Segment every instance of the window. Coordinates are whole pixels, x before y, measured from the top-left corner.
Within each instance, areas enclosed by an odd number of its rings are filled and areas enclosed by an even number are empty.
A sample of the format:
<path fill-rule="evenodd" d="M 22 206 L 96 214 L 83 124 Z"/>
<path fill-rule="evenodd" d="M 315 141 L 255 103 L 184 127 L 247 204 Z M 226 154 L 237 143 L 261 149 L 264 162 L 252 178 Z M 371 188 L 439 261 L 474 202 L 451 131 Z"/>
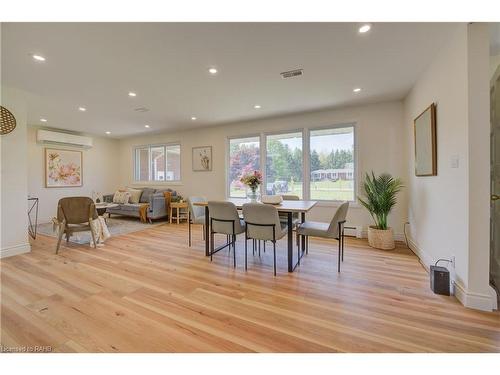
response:
<path fill-rule="evenodd" d="M 135 151 L 135 181 L 180 181 L 180 144 L 173 144 L 171 145 L 154 145 L 137 147 Z"/>
<path fill-rule="evenodd" d="M 355 185 L 354 156 L 354 126 L 346 126 L 327 129 L 315 130 L 310 130 L 310 199 L 315 200 L 343 200 L 354 201 L 355 196 L 354 183 Z"/>
<path fill-rule="evenodd" d="M 260 147 L 259 136 L 251 137 L 233 139 L 229 139 L 229 165 L 228 172 L 229 194 L 230 197 L 246 197 L 246 188 L 240 181 L 241 176 L 243 175 L 260 169 Z"/>
<path fill-rule="evenodd" d="M 229 139 L 228 190 L 230 197 L 246 197 L 246 188 L 240 181 L 241 175 L 258 170 L 263 171 L 264 167 L 260 162 L 260 152 L 265 160 L 265 170 L 262 194 L 282 194 L 297 195 L 302 199 L 333 201 L 355 201 L 356 193 L 355 148 L 355 132 L 353 123 L 326 128 L 275 134 L 264 134 L 248 137 Z"/>
<path fill-rule="evenodd" d="M 265 178 L 266 188 L 265 190 L 266 194 L 288 194 L 297 195 L 302 198 L 303 196 L 303 161 L 302 132 L 296 132 L 292 133 L 271 135 L 266 136 L 266 174 Z"/>

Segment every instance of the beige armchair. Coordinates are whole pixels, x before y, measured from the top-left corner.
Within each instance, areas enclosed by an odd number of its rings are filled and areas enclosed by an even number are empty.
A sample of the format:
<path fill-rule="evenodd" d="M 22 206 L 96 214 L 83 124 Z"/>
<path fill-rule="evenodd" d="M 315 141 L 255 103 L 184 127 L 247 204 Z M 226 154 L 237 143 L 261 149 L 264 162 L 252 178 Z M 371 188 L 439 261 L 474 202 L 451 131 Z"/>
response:
<path fill-rule="evenodd" d="M 71 235 L 76 232 L 86 231 L 90 230 L 94 247 L 96 246 L 96 239 L 91 224 L 92 220 L 96 220 L 98 216 L 93 200 L 88 197 L 67 197 L 59 200 L 58 204 L 57 217 L 59 229 L 57 246 L 56 249 L 56 254 L 58 253 L 63 235 L 66 235 L 66 241 L 68 242 Z"/>

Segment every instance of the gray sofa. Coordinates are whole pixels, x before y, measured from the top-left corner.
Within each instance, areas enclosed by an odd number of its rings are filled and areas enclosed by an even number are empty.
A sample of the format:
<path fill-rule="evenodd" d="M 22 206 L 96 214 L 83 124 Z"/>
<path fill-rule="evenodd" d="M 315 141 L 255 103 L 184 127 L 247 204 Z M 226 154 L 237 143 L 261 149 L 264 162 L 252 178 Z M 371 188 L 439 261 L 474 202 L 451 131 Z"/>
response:
<path fill-rule="evenodd" d="M 147 217 L 150 222 L 153 220 L 168 217 L 167 209 L 165 206 L 165 198 L 163 194 L 166 191 L 170 191 L 174 200 L 177 195 L 176 191 L 169 189 L 141 188 L 137 188 L 143 191 L 138 204 L 128 203 L 124 204 L 120 204 L 116 207 L 108 208 L 106 212 L 111 215 L 115 214 L 140 218 L 139 207 L 145 203 L 149 203 L 147 214 Z M 112 202 L 114 193 L 103 196 L 104 202 Z"/>

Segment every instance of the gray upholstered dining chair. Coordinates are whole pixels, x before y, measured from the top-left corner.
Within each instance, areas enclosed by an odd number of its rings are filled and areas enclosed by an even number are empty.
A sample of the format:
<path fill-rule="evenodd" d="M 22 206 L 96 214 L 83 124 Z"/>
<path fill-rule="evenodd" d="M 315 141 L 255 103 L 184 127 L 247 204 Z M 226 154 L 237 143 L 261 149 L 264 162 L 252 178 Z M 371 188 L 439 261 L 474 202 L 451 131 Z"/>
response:
<path fill-rule="evenodd" d="M 338 243 L 338 272 L 340 272 L 340 262 L 343 261 L 344 243 L 344 225 L 346 221 L 346 217 L 348 210 L 349 202 L 344 202 L 339 206 L 330 223 L 317 222 L 313 221 L 306 221 L 298 226 L 297 234 L 301 236 L 305 236 L 306 254 L 308 251 L 308 236 L 337 239 Z"/>
<path fill-rule="evenodd" d="M 58 240 L 56 250 L 56 255 L 58 253 L 63 235 L 66 235 L 66 242 L 68 242 L 71 235 L 76 232 L 86 231 L 90 230 L 94 247 L 96 247 L 96 242 L 95 235 L 92 228 L 91 222 L 99 217 L 95 207 L 94 201 L 88 197 L 67 197 L 59 200 L 57 210 L 58 232 Z"/>
<path fill-rule="evenodd" d="M 210 259 L 213 260 L 213 255 L 228 246 L 230 252 L 231 247 L 233 247 L 233 257 L 234 267 L 236 267 L 236 236 L 244 232 L 246 227 L 245 223 L 239 216 L 236 206 L 232 202 L 222 201 L 209 201 L 208 204 L 210 215 Z M 214 237 L 215 233 L 226 234 L 230 240 L 225 244 L 214 250 Z"/>
<path fill-rule="evenodd" d="M 208 200 L 204 197 L 193 196 L 188 198 L 189 213 L 188 230 L 189 241 L 189 246 L 191 246 L 192 230 L 191 228 L 192 224 L 198 224 L 202 225 L 203 231 L 203 239 L 205 239 L 205 208 L 201 206 L 194 205 L 194 203 L 199 202 L 205 202 Z"/>
<path fill-rule="evenodd" d="M 273 244 L 273 262 L 274 274 L 276 277 L 276 241 L 284 237 L 287 233 L 287 224 L 280 221 L 277 208 L 273 206 L 260 203 L 248 203 L 243 205 L 243 216 L 246 224 L 245 237 L 245 271 L 247 268 L 247 240 L 250 239 L 267 241 L 271 241 Z"/>

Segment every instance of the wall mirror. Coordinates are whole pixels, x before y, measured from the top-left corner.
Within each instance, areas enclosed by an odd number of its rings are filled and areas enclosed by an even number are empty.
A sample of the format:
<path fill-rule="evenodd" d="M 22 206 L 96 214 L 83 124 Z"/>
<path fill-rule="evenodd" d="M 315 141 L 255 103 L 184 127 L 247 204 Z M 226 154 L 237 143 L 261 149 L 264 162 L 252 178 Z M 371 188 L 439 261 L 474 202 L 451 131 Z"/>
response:
<path fill-rule="evenodd" d="M 433 103 L 420 114 L 414 121 L 415 156 L 415 176 L 433 176 L 437 175 L 437 153 L 436 130 L 436 105 Z"/>

